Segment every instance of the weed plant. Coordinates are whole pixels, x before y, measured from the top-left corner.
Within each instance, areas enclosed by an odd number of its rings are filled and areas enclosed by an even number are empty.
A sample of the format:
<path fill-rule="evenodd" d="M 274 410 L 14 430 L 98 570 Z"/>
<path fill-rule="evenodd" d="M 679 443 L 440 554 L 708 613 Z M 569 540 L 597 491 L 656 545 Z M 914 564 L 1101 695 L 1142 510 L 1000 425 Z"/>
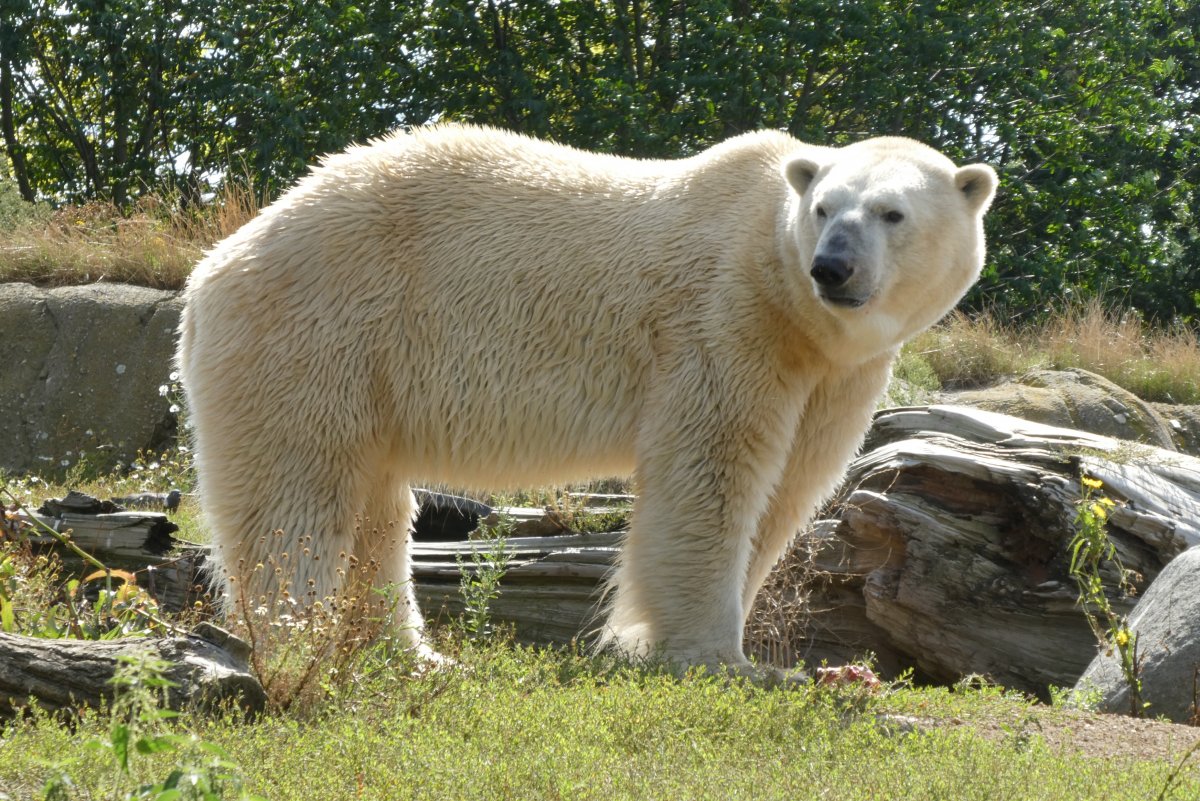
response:
<path fill-rule="evenodd" d="M 493 632 L 491 617 L 491 604 L 501 593 L 500 583 L 507 571 L 510 555 L 506 547 L 507 540 L 513 533 L 516 521 L 509 515 L 501 513 L 494 524 L 482 523 L 471 537 L 479 543 L 487 542 L 488 548 L 476 547 L 471 550 L 470 563 L 466 564 L 460 555 L 455 554 L 460 576 L 460 590 L 464 604 L 464 609 L 461 624 L 467 636 L 478 639 L 491 636 Z"/>
<path fill-rule="evenodd" d="M 123 636 L 170 633 L 177 627 L 161 618 L 156 600 L 139 585 L 134 574 L 123 570 L 113 570 L 72 543 L 68 532 L 58 532 L 33 518 L 12 492 L 0 487 L 0 496 L 14 502 L 3 508 L 3 524 L 0 528 L 0 631 L 46 638 L 111 639 Z M 34 551 L 30 537 L 34 532 L 48 535 L 95 569 L 81 578 L 63 578 L 63 564 L 57 554 Z"/>
<path fill-rule="evenodd" d="M 296 588 L 289 577 L 309 572 L 300 562 L 319 558 L 308 539 L 300 541 L 297 553 L 290 553 L 278 545 L 260 549 L 269 554 L 261 564 L 237 566 L 236 575 L 246 575 L 247 569 L 276 577 L 277 585 L 272 594 L 251 597 L 233 581 L 230 586 L 234 599 L 234 613 L 224 623 L 251 646 L 250 668 L 265 690 L 270 708 L 281 711 L 316 706 L 349 676 L 349 667 L 369 645 L 383 647 L 395 662 L 404 649 L 395 632 L 389 631 L 401 598 L 399 586 L 373 587 L 381 563 L 376 559 L 362 559 L 344 552 L 339 554 L 337 571 L 345 589 L 334 596 L 316 597 L 311 579 L 306 587 Z M 381 533 L 393 549 L 398 546 L 390 530 Z M 408 654 L 409 667 L 415 666 L 416 654 Z M 284 533 L 276 531 L 269 537 L 282 538 Z M 356 541 L 367 536 L 356 532 Z M 370 523 L 360 520 L 360 529 Z"/>
<path fill-rule="evenodd" d="M 257 798 L 246 791 L 236 765 L 226 750 L 196 736 L 170 731 L 169 724 L 178 714 L 163 708 L 166 690 L 173 684 L 164 676 L 169 664 L 149 655 L 122 655 L 112 681 L 115 690 L 114 699 L 107 711 L 108 727 L 106 733 L 83 742 L 83 749 L 101 754 L 101 761 L 108 763 L 107 786 L 100 789 L 104 797 L 138 801 L 217 801 L 221 799 L 248 801 Z M 79 796 L 71 772 L 78 757 L 70 757 L 54 762 L 41 789 L 41 798 L 65 801 Z M 136 763 L 145 756 L 166 755 L 173 763 L 164 768 L 165 776 L 157 781 L 144 781 L 134 770 Z"/>
<path fill-rule="evenodd" d="M 1071 558 L 1069 570 L 1079 589 L 1079 603 L 1083 607 L 1087 620 L 1103 651 L 1109 654 L 1116 652 L 1118 663 L 1129 691 L 1130 714 L 1135 717 L 1142 717 L 1149 705 L 1143 702 L 1137 634 L 1131 630 L 1127 617 L 1119 614 L 1113 609 L 1103 586 L 1101 570 L 1104 563 L 1108 562 L 1117 574 L 1119 590 L 1127 595 L 1134 594 L 1135 572 L 1124 567 L 1116 552 L 1116 548 L 1105 532 L 1109 511 L 1116 503 L 1100 492 L 1104 484 L 1098 479 L 1084 475 L 1081 479 L 1081 497 L 1077 504 L 1074 522 L 1076 532 L 1070 546 Z"/>

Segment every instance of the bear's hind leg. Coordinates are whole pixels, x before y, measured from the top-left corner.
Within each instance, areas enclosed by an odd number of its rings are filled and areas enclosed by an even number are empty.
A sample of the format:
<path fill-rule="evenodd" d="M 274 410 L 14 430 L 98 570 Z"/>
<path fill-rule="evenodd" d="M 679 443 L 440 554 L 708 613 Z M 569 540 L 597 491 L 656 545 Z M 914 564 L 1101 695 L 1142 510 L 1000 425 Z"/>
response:
<path fill-rule="evenodd" d="M 259 483 L 252 486 L 248 476 L 241 474 L 245 461 L 235 470 L 225 470 L 226 465 L 210 466 L 203 474 L 202 489 L 206 513 L 214 534 L 216 568 L 227 587 L 225 609 L 239 618 L 263 611 L 271 617 L 295 613 L 317 601 L 328 602 L 342 592 L 345 555 L 351 554 L 354 495 L 352 482 L 330 480 L 336 471 L 308 471 L 307 479 L 263 464 L 253 473 Z"/>

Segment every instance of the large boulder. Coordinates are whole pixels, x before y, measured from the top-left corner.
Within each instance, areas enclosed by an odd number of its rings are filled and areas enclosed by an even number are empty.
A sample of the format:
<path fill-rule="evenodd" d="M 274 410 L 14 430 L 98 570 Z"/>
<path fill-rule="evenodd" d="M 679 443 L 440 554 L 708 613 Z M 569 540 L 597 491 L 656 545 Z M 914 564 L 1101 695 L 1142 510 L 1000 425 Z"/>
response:
<path fill-rule="evenodd" d="M 0 470 L 41 473 L 59 472 L 78 461 L 82 453 L 96 467 L 105 468 L 170 444 L 176 431 L 176 415 L 170 411 L 171 399 L 160 395 L 159 387 L 168 383 L 182 301 L 175 293 L 123 285 L 103 284 L 47 289 L 15 283 L 0 285 Z"/>
<path fill-rule="evenodd" d="M 1103 377 L 1081 369 L 1052 370 L 1041 369 L 1032 371 L 1012 381 L 981 389 L 948 394 L 945 402 L 986 410 L 1056 427 L 1079 430 L 1125 440 L 1142 442 L 1175 451 L 1180 443 L 1172 433 L 1181 426 L 1177 421 L 1174 428 L 1155 407 Z"/>
<path fill-rule="evenodd" d="M 1179 723 L 1194 723 L 1200 703 L 1197 693 L 1200 669 L 1200 545 L 1187 550 L 1170 562 L 1150 587 L 1128 618 L 1136 638 L 1142 701 L 1150 705 L 1143 711 L 1153 717 L 1165 716 Z M 1076 690 L 1085 693 L 1100 690 L 1102 709 L 1114 712 L 1131 712 L 1130 689 L 1121 669 L 1118 655 L 1114 652 L 1097 654 L 1076 685 Z"/>

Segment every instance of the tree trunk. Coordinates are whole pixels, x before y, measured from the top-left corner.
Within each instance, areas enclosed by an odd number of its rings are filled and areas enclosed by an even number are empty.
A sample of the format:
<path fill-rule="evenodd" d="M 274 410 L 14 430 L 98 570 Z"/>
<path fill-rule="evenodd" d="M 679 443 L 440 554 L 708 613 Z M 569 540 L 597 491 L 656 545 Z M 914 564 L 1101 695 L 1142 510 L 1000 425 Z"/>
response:
<path fill-rule="evenodd" d="M 14 84 L 12 70 L 12 59 L 8 53 L 0 54 L 0 135 L 2 135 L 21 197 L 28 202 L 34 202 L 36 197 L 29 180 L 24 147 L 16 137 L 13 108 L 14 104 Z M 9 46 L 16 35 L 10 22 L 0 23 L 0 41 Z"/>

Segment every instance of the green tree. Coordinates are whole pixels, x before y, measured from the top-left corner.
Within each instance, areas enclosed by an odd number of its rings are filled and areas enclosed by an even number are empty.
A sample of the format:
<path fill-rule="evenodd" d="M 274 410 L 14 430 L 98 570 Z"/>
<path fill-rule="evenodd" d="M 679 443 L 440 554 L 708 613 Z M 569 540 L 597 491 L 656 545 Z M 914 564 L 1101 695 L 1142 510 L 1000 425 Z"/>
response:
<path fill-rule="evenodd" d="M 1103 295 L 1132 304 L 1151 318 L 1194 320 L 1200 309 L 1200 236 L 1197 232 L 1200 96 L 1200 10 L 1184 0 L 1072 0 L 1034 3 L 951 0 L 544 0 L 362 0 L 233 2 L 229 0 L 0 0 L 0 127 L 10 170 L 23 196 L 59 201 L 102 196 L 121 202 L 144 190 L 170 184 L 194 201 L 216 180 L 249 173 L 263 190 L 277 191 L 323 154 L 398 127 L 450 120 L 488 123 L 589 148 L 644 157 L 684 156 L 740 131 L 775 127 L 807 140 L 834 145 L 873 135 L 900 134 L 926 141 L 958 160 L 987 160 L 1002 174 L 1001 195 L 988 221 L 991 249 L 988 269 L 967 303 L 1034 312 L 1069 295 Z"/>
<path fill-rule="evenodd" d="M 3 104 L 5 142 L 15 176 L 27 197 L 33 194 L 69 200 L 106 196 L 119 204 L 172 174 L 179 89 L 195 66 L 201 44 L 198 32 L 199 4 L 185 0 L 147 4 L 133 0 L 100 0 L 63 4 L 24 0 L 10 2 L 0 34 L 6 91 L 0 93 Z"/>
<path fill-rule="evenodd" d="M 301 172 L 316 154 L 342 148 L 353 139 L 385 132 L 403 117 L 405 94 L 402 85 L 410 73 L 401 39 L 412 31 L 417 7 L 396 9 L 393 4 L 311 3 L 282 0 L 255 3 L 197 0 L 85 0 L 59 4 L 48 0 L 1 0 L 5 5 L 0 31 L 0 104 L 6 153 L 23 195 L 69 200 L 103 197 L 123 206 L 133 194 L 170 184 L 193 200 L 209 181 L 233 171 L 247 171 L 265 186 L 278 186 Z"/>
<path fill-rule="evenodd" d="M 989 224 L 993 251 L 987 272 L 968 302 L 1034 311 L 1072 294 L 1105 294 L 1161 319 L 1194 317 L 1200 302 L 1196 228 L 1197 182 L 1197 11 L 1185 4 L 1084 0 L 1051 4 L 926 0 L 888 2 L 560 2 L 550 14 L 542 2 L 432 2 L 421 50 L 429 56 L 419 94 L 423 117 L 488 122 L 584 146 L 637 155 L 682 155 L 744 130 L 781 127 L 806 140 L 835 144 L 877 134 L 909 135 L 928 142 L 961 160 L 985 160 L 999 167 L 1005 181 Z"/>

